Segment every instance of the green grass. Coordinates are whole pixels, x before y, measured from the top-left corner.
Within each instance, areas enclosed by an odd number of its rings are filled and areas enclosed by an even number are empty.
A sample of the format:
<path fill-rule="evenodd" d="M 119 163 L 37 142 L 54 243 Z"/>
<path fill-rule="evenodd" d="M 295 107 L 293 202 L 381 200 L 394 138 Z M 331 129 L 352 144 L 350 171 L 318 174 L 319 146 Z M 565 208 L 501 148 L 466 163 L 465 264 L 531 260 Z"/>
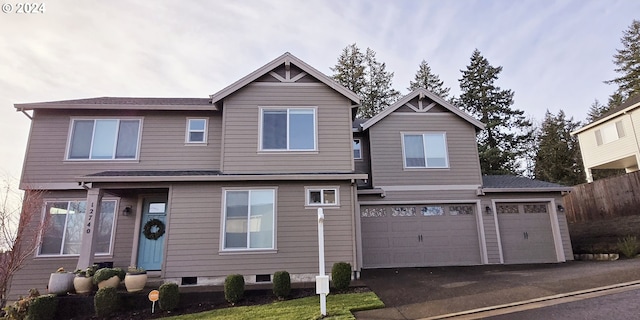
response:
<path fill-rule="evenodd" d="M 283 320 L 290 319 L 294 320 L 305 319 L 319 319 L 320 315 L 319 296 L 305 298 L 271 303 L 272 304 L 253 306 L 233 307 L 209 311 L 200 313 L 177 316 L 163 319 L 185 320 L 196 319 L 220 319 L 231 320 L 254 319 L 274 319 Z M 327 311 L 328 317 L 323 319 L 355 319 L 351 312 L 356 311 L 383 308 L 385 304 L 372 292 L 365 293 L 339 294 L 331 294 L 327 296 Z"/>

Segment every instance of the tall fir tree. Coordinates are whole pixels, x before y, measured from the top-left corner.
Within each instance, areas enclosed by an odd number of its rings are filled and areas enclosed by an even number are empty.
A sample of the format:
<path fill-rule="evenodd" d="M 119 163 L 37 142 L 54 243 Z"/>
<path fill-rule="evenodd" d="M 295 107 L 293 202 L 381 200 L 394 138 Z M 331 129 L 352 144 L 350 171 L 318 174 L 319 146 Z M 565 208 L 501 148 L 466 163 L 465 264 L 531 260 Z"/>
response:
<path fill-rule="evenodd" d="M 593 122 L 597 120 L 610 110 L 611 105 L 604 105 L 599 102 L 596 98 L 590 107 L 587 113 L 587 117 L 586 121 L 589 123 Z"/>
<path fill-rule="evenodd" d="M 581 124 L 575 121 L 571 118 L 567 119 L 564 111 L 560 110 L 556 116 L 547 110 L 544 120 L 541 125 L 536 136 L 537 144 L 538 145 L 535 156 L 535 163 L 534 174 L 536 179 L 572 186 L 585 182 L 585 178 L 583 165 L 577 137 L 569 135 L 570 133 L 578 128 Z"/>
<path fill-rule="evenodd" d="M 368 118 L 372 117 L 396 101 L 400 93 L 392 88 L 392 80 L 394 73 L 386 71 L 386 64 L 377 61 L 375 52 L 368 47 L 364 54 L 355 43 L 345 47 L 339 57 L 336 65 L 331 69 L 334 73 L 333 78 L 339 83 L 357 94 L 361 97 L 361 105 L 358 111 L 357 118 Z"/>
<path fill-rule="evenodd" d="M 489 64 L 488 60 L 481 55 L 480 51 L 476 49 L 471 56 L 470 63 L 465 70 L 461 70 L 462 74 L 460 81 L 461 94 L 456 101 L 461 108 L 486 125 L 485 129 L 478 136 L 478 151 L 483 174 L 522 174 L 519 161 L 525 154 L 527 143 L 532 137 L 532 123 L 526 119 L 523 111 L 512 108 L 514 92 L 510 90 L 503 90 L 494 84 L 503 67 L 494 67 Z"/>
<path fill-rule="evenodd" d="M 640 20 L 634 20 L 627 30 L 623 31 L 623 35 L 621 39 L 622 49 L 617 49 L 613 57 L 613 62 L 617 66 L 614 70 L 621 76 L 604 82 L 608 84 L 615 84 L 619 87 L 610 99 L 610 106 L 617 106 L 633 96 L 640 94 Z"/>
<path fill-rule="evenodd" d="M 425 60 L 422 60 L 416 73 L 413 81 L 410 81 L 408 89 L 410 91 L 420 88 L 424 88 L 434 93 L 442 98 L 446 100 L 449 96 L 450 88 L 444 86 L 444 82 L 440 79 L 438 75 L 432 72 L 431 68 Z"/>

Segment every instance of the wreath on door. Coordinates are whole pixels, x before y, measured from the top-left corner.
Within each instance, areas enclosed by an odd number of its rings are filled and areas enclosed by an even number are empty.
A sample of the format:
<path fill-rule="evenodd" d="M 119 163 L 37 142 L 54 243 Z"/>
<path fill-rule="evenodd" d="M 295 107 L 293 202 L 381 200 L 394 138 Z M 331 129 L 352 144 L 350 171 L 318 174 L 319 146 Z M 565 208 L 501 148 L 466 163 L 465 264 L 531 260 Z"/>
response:
<path fill-rule="evenodd" d="M 156 240 L 162 236 L 165 232 L 166 227 L 165 226 L 165 225 L 161 220 L 157 219 L 150 219 L 145 225 L 143 229 L 143 233 L 146 238 L 150 240 Z"/>

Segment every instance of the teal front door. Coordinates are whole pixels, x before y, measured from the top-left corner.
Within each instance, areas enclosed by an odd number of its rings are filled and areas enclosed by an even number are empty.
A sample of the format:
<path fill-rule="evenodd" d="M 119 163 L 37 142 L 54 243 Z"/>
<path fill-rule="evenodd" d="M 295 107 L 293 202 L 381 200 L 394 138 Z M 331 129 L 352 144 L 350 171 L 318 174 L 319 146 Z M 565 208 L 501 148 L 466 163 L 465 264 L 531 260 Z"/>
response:
<path fill-rule="evenodd" d="M 141 226 L 138 251 L 138 267 L 148 270 L 161 270 L 163 259 L 163 247 L 166 236 L 166 215 L 167 207 L 166 198 L 145 198 L 143 204 L 143 214 L 141 222 Z"/>

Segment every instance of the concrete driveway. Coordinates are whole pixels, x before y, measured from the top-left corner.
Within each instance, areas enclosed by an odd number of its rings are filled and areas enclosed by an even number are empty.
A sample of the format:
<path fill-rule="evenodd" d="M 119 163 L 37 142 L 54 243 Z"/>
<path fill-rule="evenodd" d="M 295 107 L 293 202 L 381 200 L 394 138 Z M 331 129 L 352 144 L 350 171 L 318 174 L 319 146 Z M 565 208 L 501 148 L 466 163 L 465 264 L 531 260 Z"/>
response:
<path fill-rule="evenodd" d="M 357 319 L 417 319 L 449 314 L 474 309 L 488 307 L 538 298 L 632 281 L 640 280 L 640 259 L 612 261 L 574 261 L 558 264 L 516 265 L 501 265 L 457 267 L 409 268 L 364 270 L 360 279 L 380 297 L 386 305 L 385 309 L 365 311 L 355 313 Z"/>

